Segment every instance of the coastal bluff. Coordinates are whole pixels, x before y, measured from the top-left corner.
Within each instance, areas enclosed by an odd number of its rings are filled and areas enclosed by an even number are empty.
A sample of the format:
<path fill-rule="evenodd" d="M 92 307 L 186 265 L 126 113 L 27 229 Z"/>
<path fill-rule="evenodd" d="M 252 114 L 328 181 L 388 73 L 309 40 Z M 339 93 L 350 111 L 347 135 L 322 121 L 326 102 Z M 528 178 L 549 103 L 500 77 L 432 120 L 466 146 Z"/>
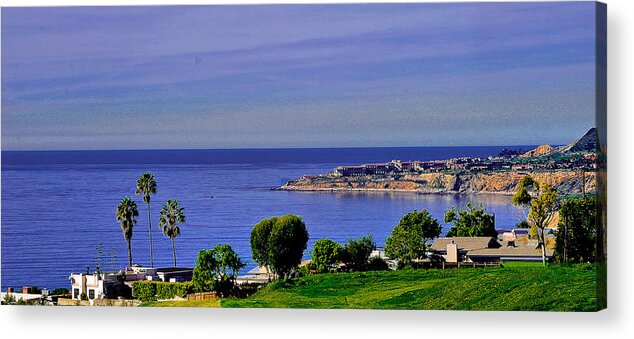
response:
<path fill-rule="evenodd" d="M 307 176 L 289 181 L 276 189 L 287 191 L 405 191 L 426 194 L 493 194 L 512 195 L 517 191 L 519 182 L 524 176 L 529 175 L 541 183 L 549 183 L 561 194 L 580 194 L 584 188 L 581 178 L 585 178 L 585 192 L 592 192 L 596 190 L 596 172 L 587 172 L 583 176 L 579 170 L 558 170 L 554 171 L 516 171 L 473 173 L 431 173 L 409 174 L 393 176 L 332 177 L 320 176 Z"/>

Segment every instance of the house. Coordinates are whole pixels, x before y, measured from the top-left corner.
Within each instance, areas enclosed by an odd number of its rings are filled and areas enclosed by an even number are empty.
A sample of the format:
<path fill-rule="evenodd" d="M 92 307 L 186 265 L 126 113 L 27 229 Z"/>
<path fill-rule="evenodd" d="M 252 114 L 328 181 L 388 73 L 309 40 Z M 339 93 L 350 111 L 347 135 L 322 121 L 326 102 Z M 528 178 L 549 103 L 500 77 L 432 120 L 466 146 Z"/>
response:
<path fill-rule="evenodd" d="M 118 272 L 100 272 L 72 273 L 69 278 L 71 281 L 71 297 L 76 300 L 87 299 L 92 303 L 95 299 L 103 299 L 130 298 L 132 295 L 132 284 L 137 281 L 143 281 L 180 282 L 191 281 L 193 274 L 193 268 L 187 268 L 172 267 L 162 268 L 149 268 L 138 265 L 134 265 Z"/>
<path fill-rule="evenodd" d="M 477 262 L 506 262 L 511 261 L 534 262 L 538 262 L 542 261 L 542 251 L 537 245 L 537 241 L 527 241 L 523 242 L 509 241 L 502 241 L 499 248 L 490 248 L 473 250 L 468 253 L 467 256 L 470 261 Z M 546 248 L 546 260 L 548 261 L 552 258 L 554 251 L 552 248 Z"/>
<path fill-rule="evenodd" d="M 437 238 L 431 246 L 431 250 L 442 257 L 448 262 L 459 262 L 468 261 L 467 253 L 473 250 L 499 247 L 500 245 L 494 237 L 451 237 L 449 238 Z"/>
<path fill-rule="evenodd" d="M 87 299 L 92 302 L 96 299 L 124 297 L 131 297 L 131 291 L 130 287 L 125 285 L 125 281 L 119 273 L 113 273 L 97 272 L 91 273 L 87 271 L 86 273 L 72 273 L 69 278 L 71 281 L 71 298 L 76 300 Z"/>
<path fill-rule="evenodd" d="M 258 266 L 248 271 L 246 275 L 239 276 L 235 279 L 237 284 L 258 283 L 267 283 L 273 280 L 275 280 L 276 276 L 275 274 L 269 271 L 266 267 L 262 266 Z"/>
<path fill-rule="evenodd" d="M 511 261 L 520 261 L 529 262 L 542 260 L 542 253 L 535 240 L 530 240 L 526 238 L 521 241 L 513 240 L 505 240 L 499 241 L 493 237 L 452 237 L 450 238 L 439 238 L 435 240 L 431 248 L 433 252 L 443 257 L 446 262 L 464 262 L 487 263 L 495 263 Z M 553 249 L 547 247 L 546 254 L 546 259 L 550 260 L 554 253 Z"/>
<path fill-rule="evenodd" d="M 0 292 L 0 300 L 4 302 L 5 300 L 9 299 L 13 299 L 16 303 L 20 301 L 30 303 L 38 303 L 42 301 L 45 297 L 45 296 L 41 294 L 31 293 L 31 288 L 28 286 L 23 287 L 21 292 L 15 292 L 13 288 L 9 287 L 6 292 Z"/>

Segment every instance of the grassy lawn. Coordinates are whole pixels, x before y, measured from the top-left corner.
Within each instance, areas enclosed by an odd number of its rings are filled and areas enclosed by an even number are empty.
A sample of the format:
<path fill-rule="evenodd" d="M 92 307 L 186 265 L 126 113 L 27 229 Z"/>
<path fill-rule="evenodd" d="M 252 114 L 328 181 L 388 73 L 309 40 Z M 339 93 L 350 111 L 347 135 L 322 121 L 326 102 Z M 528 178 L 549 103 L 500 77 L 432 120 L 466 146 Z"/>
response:
<path fill-rule="evenodd" d="M 142 303 L 140 306 L 143 307 L 220 307 L 220 299 L 213 299 L 211 300 L 185 300 L 155 301 Z"/>
<path fill-rule="evenodd" d="M 556 265 L 545 268 L 532 265 L 507 265 L 502 268 L 470 268 L 439 270 L 412 270 L 325 274 L 308 276 L 289 282 L 276 282 L 246 299 L 222 299 L 222 307 L 308 308 L 349 308 L 394 309 L 461 310 L 523 310 L 546 311 L 594 311 L 597 303 L 595 289 L 596 266 L 584 265 L 565 267 Z"/>

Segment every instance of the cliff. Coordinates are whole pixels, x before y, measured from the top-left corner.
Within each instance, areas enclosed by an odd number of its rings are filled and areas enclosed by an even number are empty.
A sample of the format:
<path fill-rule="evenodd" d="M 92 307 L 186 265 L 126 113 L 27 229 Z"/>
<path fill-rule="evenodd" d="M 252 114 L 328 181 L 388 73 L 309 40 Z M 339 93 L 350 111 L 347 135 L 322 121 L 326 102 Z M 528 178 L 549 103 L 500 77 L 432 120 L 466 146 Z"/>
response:
<path fill-rule="evenodd" d="M 541 183 L 546 182 L 551 184 L 562 194 L 575 194 L 583 192 L 580 171 L 564 170 L 559 170 L 552 172 L 519 172 L 515 171 L 499 172 L 454 174 L 456 173 L 427 173 L 385 177 L 372 177 L 368 176 L 356 177 L 331 177 L 325 176 L 302 178 L 290 181 L 278 188 L 279 190 L 300 191 L 365 191 L 369 190 L 386 191 L 408 191 L 431 194 L 498 194 L 511 195 L 516 192 L 519 181 L 528 174 Z M 585 188 L 586 192 L 596 191 L 596 173 L 588 171 L 585 175 Z"/>

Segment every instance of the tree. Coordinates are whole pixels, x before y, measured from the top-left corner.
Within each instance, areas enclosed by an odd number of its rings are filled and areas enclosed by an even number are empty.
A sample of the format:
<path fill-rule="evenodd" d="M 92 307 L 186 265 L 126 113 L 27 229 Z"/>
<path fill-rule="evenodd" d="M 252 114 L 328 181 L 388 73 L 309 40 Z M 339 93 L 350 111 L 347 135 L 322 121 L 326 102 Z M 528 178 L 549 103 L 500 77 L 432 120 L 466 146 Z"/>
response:
<path fill-rule="evenodd" d="M 585 262 L 593 262 L 596 258 L 596 242 L 597 230 L 596 217 L 597 219 L 596 197 L 586 197 L 567 199 L 562 202 L 559 212 L 559 219 L 558 228 L 556 234 L 556 241 L 555 256 L 561 262 L 570 262 L 574 263 Z"/>
<path fill-rule="evenodd" d="M 533 197 L 530 193 L 534 193 L 539 190 L 539 183 L 532 178 L 532 177 L 528 175 L 523 177 L 520 181 L 518 185 L 518 191 L 513 195 L 512 199 L 512 203 L 522 209 L 522 217 L 526 220 L 528 216 L 531 201 Z"/>
<path fill-rule="evenodd" d="M 402 217 L 398 225 L 392 231 L 390 235 L 386 240 L 386 245 L 385 250 L 388 257 L 401 261 L 405 263 L 424 258 L 426 255 L 427 243 L 441 234 L 442 228 L 438 221 L 425 210 L 419 211 L 415 210 Z"/>
<path fill-rule="evenodd" d="M 446 211 L 444 217 L 444 221 L 447 223 L 453 222 L 453 225 L 446 234 L 447 237 L 472 237 L 487 236 L 494 237 L 498 235 L 494 225 L 494 214 L 488 214 L 482 205 L 478 208 L 474 208 L 471 203 L 467 203 L 466 209 L 461 209 L 457 211 L 454 207 Z"/>
<path fill-rule="evenodd" d="M 288 278 L 290 272 L 300 264 L 309 236 L 304 223 L 299 216 L 290 214 L 283 216 L 276 220 L 271 230 L 270 238 L 269 257 L 269 261 L 272 269 L 279 277 Z"/>
<path fill-rule="evenodd" d="M 201 292 L 208 291 L 213 291 L 222 296 L 225 296 L 232 291 L 235 284 L 235 279 L 240 269 L 245 268 L 245 264 L 229 244 L 220 244 L 209 250 L 201 250 L 198 254 L 195 268 L 193 272 L 192 282 L 196 290 Z"/>
<path fill-rule="evenodd" d="M 253 228 L 251 232 L 250 239 L 252 258 L 261 266 L 265 267 L 269 273 L 271 264 L 269 255 L 270 251 L 270 239 L 271 231 L 278 218 L 273 216 L 272 218 L 264 219 L 257 223 Z"/>
<path fill-rule="evenodd" d="M 170 238 L 172 247 L 174 266 L 176 268 L 176 254 L 174 240 L 180 233 L 180 224 L 184 224 L 185 222 L 184 208 L 180 207 L 178 200 L 169 199 L 163 206 L 159 214 L 159 227 L 161 227 L 164 235 Z"/>
<path fill-rule="evenodd" d="M 318 273 L 324 273 L 332 271 L 334 265 L 341 260 L 343 250 L 342 246 L 335 242 L 329 239 L 320 239 L 315 242 L 315 244 L 313 248 L 311 264 Z"/>
<path fill-rule="evenodd" d="M 349 239 L 348 243 L 345 245 L 342 256 L 343 261 L 346 263 L 346 267 L 354 271 L 363 271 L 368 269 L 368 263 L 371 252 L 377 247 L 371 235 L 366 235 L 356 239 Z"/>
<path fill-rule="evenodd" d="M 531 199 L 531 205 L 528 217 L 528 220 L 531 225 L 531 232 L 537 236 L 538 240 L 538 246 L 541 247 L 543 265 L 546 266 L 546 254 L 545 229 L 553 219 L 557 206 L 557 191 L 548 184 L 541 185 L 539 195 Z"/>
<path fill-rule="evenodd" d="M 133 228 L 137 221 L 138 214 L 138 210 L 137 205 L 130 197 L 124 197 L 119 203 L 116 210 L 116 216 L 117 220 L 120 224 L 124 237 L 125 241 L 127 242 L 128 256 L 128 263 L 131 268 L 132 265 L 132 260 L 131 241 L 133 233 Z"/>
<path fill-rule="evenodd" d="M 143 201 L 147 204 L 148 218 L 148 225 L 150 246 L 149 248 L 150 262 L 150 266 L 153 267 L 153 257 L 152 253 L 153 249 L 152 238 L 151 215 L 150 208 L 151 194 L 156 194 L 157 188 L 156 181 L 152 173 L 148 172 L 144 172 L 137 180 L 135 194 L 139 195 L 140 193 L 143 197 Z"/>

